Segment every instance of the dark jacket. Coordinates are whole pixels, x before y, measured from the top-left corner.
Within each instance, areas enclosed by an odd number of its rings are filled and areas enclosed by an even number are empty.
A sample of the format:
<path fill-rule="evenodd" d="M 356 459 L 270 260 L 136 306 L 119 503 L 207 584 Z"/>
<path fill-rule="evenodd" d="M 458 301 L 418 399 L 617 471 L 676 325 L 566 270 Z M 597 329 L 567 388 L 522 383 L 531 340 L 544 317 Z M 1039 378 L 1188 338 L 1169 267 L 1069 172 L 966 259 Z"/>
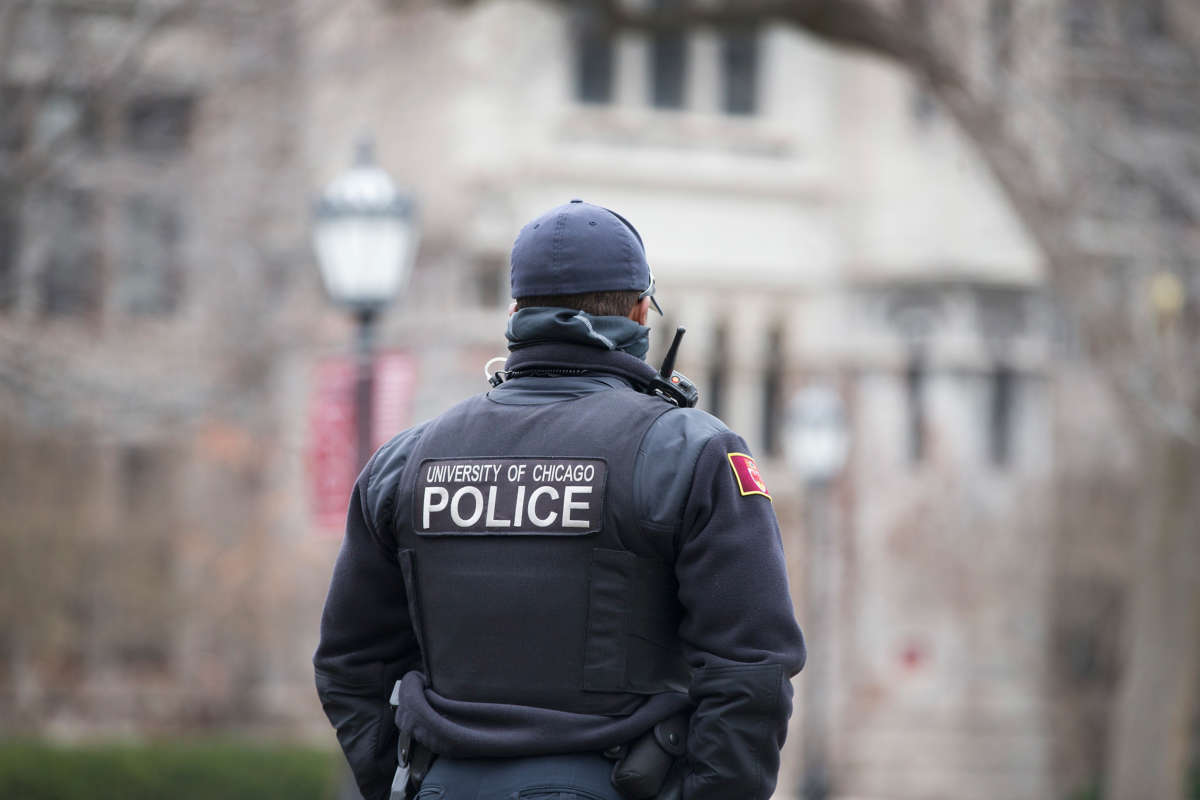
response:
<path fill-rule="evenodd" d="M 395 516 L 398 479 L 429 424 L 405 431 L 378 451 L 359 477 L 351 501 L 346 534 L 335 568 L 321 624 L 321 641 L 314 658 L 318 692 L 366 799 L 386 798 L 396 764 L 397 725 L 436 752 L 455 757 L 501 757 L 598 750 L 633 739 L 655 723 L 683 709 L 694 708 L 688 740 L 689 773 L 683 790 L 686 800 L 769 797 L 773 791 L 792 701 L 790 679 L 804 665 L 804 644 L 792 612 L 780 538 L 770 499 L 742 492 L 728 454 L 749 452 L 743 440 L 705 411 L 671 408 L 655 420 L 642 440 L 635 459 L 633 505 L 643 528 L 670 540 L 682 619 L 677 632 L 691 673 L 687 693 L 671 691 L 651 695 L 624 716 L 580 714 L 526 705 L 470 702 L 442 697 L 429 686 L 408 607 L 402 570 L 397 557 L 397 526 L 411 524 Z M 634 392 L 630 382 L 611 369 L 607 374 L 517 378 L 487 393 L 490 402 L 519 406 L 557 403 L 599 392 Z M 573 344 L 572 358 L 578 371 L 586 371 L 592 353 L 598 365 L 600 352 Z M 402 677 L 400 705 L 394 717 L 387 699 L 395 680 Z"/>

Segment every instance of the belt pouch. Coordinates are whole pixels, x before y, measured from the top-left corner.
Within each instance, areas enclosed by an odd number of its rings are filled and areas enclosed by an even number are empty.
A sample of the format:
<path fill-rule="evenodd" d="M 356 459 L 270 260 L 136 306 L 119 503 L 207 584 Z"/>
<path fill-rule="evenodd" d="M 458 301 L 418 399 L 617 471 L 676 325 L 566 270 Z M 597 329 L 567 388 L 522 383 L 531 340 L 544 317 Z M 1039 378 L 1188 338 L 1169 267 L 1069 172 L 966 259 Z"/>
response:
<path fill-rule="evenodd" d="M 658 795 L 672 766 L 686 752 L 686 738 L 689 716 L 681 714 L 662 721 L 630 744 L 624 757 L 614 764 L 611 780 L 614 786 L 622 795 L 630 800 L 648 800 Z"/>

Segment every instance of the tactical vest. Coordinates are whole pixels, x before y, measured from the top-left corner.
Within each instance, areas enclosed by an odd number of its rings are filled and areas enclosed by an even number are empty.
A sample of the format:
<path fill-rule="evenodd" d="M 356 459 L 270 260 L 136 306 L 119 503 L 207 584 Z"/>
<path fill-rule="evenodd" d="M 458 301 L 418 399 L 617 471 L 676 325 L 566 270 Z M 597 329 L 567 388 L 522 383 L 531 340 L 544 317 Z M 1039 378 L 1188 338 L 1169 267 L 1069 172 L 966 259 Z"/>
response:
<path fill-rule="evenodd" d="M 517 704 L 581 713 L 620 715 L 631 713 L 648 694 L 686 690 L 689 675 L 676 634 L 681 616 L 669 537 L 642 529 L 635 507 L 633 472 L 639 446 L 651 423 L 672 407 L 663 400 L 628 390 L 616 389 L 544 405 L 503 405 L 482 395 L 469 399 L 430 424 L 405 468 L 397 498 L 397 539 L 411 616 L 431 687 L 445 698 L 469 702 Z"/>

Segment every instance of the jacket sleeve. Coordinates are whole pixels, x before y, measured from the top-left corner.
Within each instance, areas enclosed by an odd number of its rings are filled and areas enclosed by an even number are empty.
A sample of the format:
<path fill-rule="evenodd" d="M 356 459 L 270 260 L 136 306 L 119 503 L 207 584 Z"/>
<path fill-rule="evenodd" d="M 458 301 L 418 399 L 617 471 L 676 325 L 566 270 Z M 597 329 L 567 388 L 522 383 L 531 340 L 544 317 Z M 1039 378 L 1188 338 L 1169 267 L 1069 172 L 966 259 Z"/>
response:
<path fill-rule="evenodd" d="M 700 452 L 683 512 L 676 553 L 676 572 L 684 614 L 680 634 L 692 672 L 689 694 L 696 705 L 688 737 L 689 772 L 684 785 L 684 800 L 726 800 L 731 797 L 766 800 L 774 790 L 792 702 L 791 678 L 804 666 L 805 644 L 793 614 L 781 538 L 770 498 L 759 494 L 743 494 L 728 454 L 750 452 L 741 438 L 725 430 L 711 437 Z"/>
<path fill-rule="evenodd" d="M 402 573 L 396 559 L 390 512 L 398 459 L 395 439 L 373 457 L 357 480 L 350 502 L 344 539 L 335 564 L 321 621 L 319 645 L 314 656 L 316 684 L 322 707 L 337 732 L 338 739 L 365 800 L 387 799 L 397 763 L 396 746 L 397 734 L 388 700 L 393 682 L 419 663 L 419 650 L 410 621 Z"/>

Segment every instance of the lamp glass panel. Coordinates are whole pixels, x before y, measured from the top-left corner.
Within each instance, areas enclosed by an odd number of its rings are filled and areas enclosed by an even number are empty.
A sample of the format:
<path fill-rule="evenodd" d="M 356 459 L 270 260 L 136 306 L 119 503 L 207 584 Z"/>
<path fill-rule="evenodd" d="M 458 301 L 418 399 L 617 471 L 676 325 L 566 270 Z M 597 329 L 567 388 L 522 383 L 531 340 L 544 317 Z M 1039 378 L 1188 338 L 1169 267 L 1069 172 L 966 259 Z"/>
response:
<path fill-rule="evenodd" d="M 407 276 L 412 239 L 412 230 L 405 220 L 394 217 L 348 215 L 323 219 L 316 226 L 315 245 L 326 287 L 331 297 L 337 301 L 357 305 L 384 305 L 391 301 L 401 289 Z"/>

